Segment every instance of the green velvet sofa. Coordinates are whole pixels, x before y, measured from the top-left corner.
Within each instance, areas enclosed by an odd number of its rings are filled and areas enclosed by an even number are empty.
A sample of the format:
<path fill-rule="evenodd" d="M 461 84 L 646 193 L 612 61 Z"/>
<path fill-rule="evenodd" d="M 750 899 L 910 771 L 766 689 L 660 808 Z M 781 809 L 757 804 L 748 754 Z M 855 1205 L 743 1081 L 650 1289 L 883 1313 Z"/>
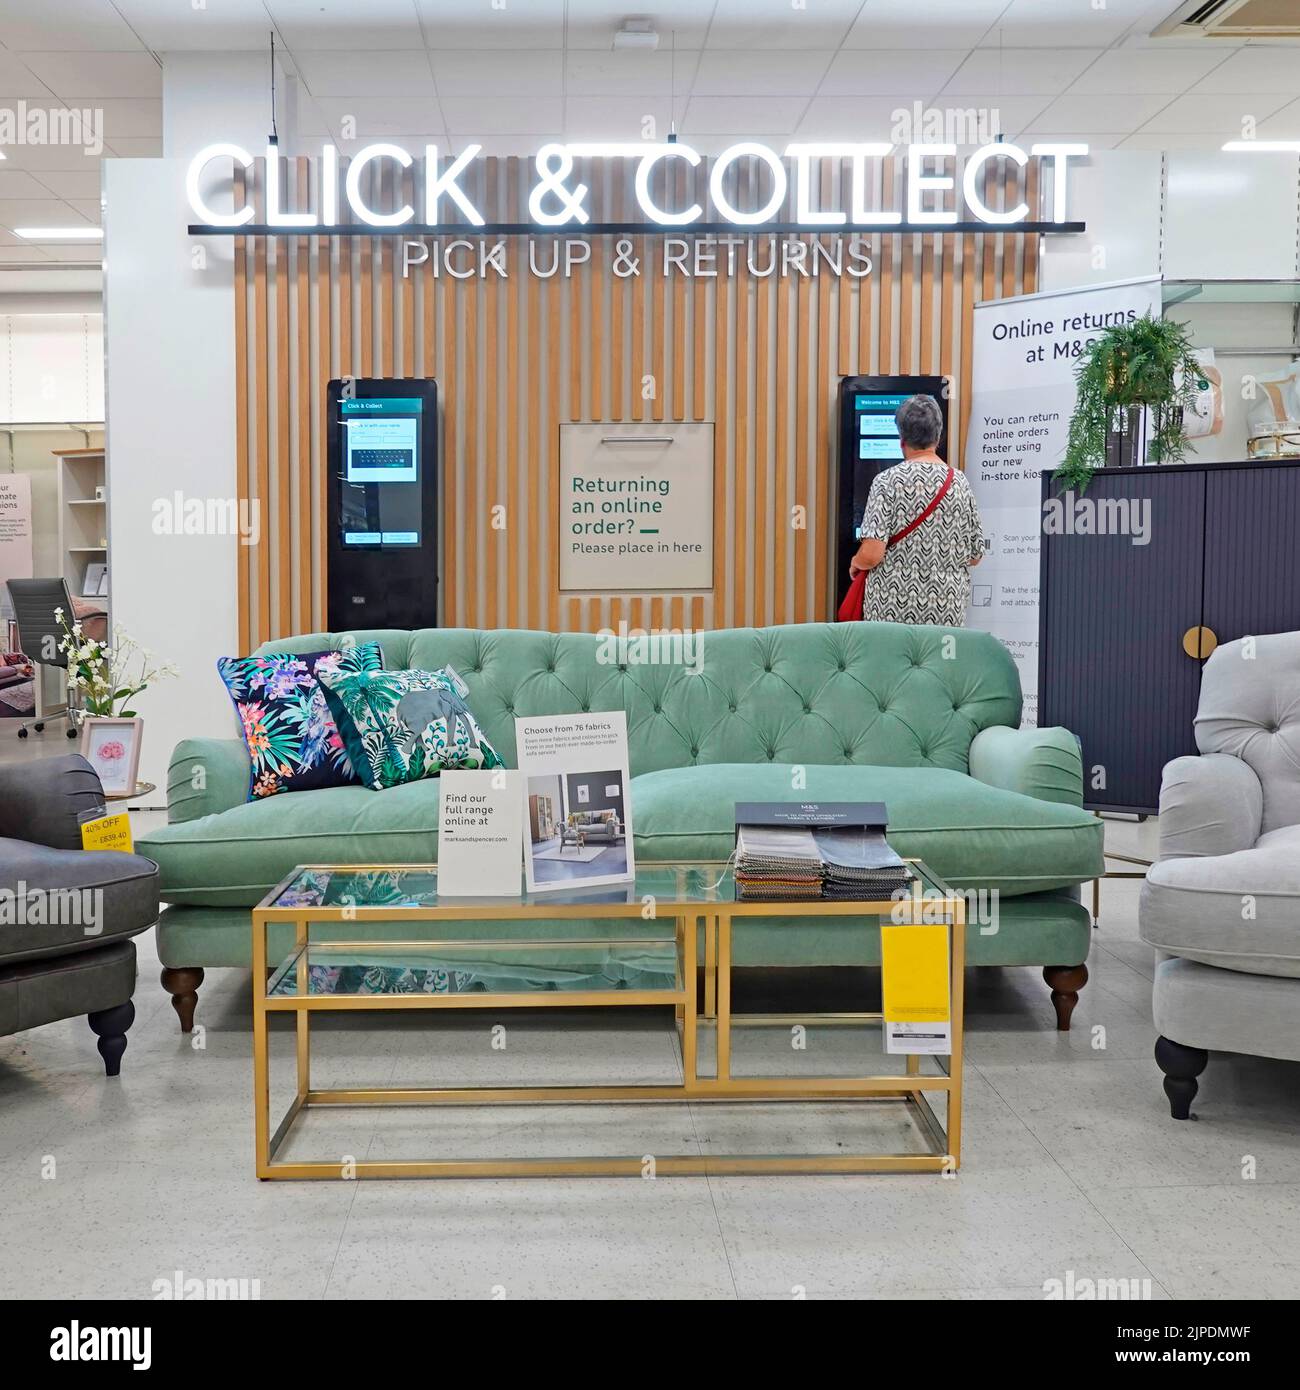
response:
<path fill-rule="evenodd" d="M 975 965 L 1042 966 L 1063 1030 L 1086 978 L 1091 926 L 1078 887 L 1103 872 L 1103 824 L 1081 808 L 1082 772 L 1077 740 L 1065 729 L 1020 729 L 1021 693 L 1012 657 L 991 635 L 959 629 L 848 622 L 701 633 L 691 663 L 621 661 L 600 635 L 452 629 L 354 632 L 346 639 L 380 642 L 388 668 L 454 666 L 469 686 L 468 704 L 507 765 L 515 764 L 514 717 L 624 709 L 628 721 L 634 842 L 638 861 L 727 858 L 733 847 L 733 803 L 744 800 L 873 800 L 887 804 L 891 841 L 903 856 L 920 856 L 955 889 L 985 891 L 968 926 L 967 961 Z M 174 750 L 168 785 L 168 825 L 141 838 L 137 850 L 159 863 L 165 910 L 158 929 L 164 985 L 188 1031 L 205 967 L 251 965 L 250 908 L 297 863 L 424 863 L 437 858 L 439 783 L 434 778 L 376 793 L 360 786 L 286 794 L 248 803 L 249 763 L 241 740 L 186 739 Z M 811 924 L 807 918 L 747 922 L 733 944 L 735 966 L 875 964 L 879 937 L 844 917 Z M 260 653 L 335 649 L 345 634 L 311 634 L 264 644 Z M 290 946 L 288 928 L 269 943 L 273 961 Z M 485 924 L 457 923 L 461 938 Z"/>

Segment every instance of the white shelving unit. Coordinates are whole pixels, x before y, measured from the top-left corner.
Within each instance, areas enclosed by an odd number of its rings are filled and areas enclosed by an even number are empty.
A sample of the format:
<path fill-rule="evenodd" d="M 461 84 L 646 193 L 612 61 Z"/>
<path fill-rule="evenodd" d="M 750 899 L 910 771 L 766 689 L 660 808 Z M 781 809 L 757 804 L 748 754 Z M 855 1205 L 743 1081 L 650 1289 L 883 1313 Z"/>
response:
<path fill-rule="evenodd" d="M 108 594 L 87 594 L 87 571 L 92 564 L 108 562 L 107 536 L 108 520 L 106 464 L 105 451 L 102 447 L 54 451 L 58 464 L 59 523 L 62 572 L 71 594 L 76 597 L 98 597 L 108 607 Z"/>

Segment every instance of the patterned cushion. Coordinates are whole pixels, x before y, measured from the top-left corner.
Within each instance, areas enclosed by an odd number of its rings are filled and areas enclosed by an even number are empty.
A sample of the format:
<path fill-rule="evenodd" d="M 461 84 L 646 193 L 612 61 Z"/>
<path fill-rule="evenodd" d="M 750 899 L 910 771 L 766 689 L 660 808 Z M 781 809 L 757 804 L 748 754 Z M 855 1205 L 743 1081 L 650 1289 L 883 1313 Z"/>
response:
<path fill-rule="evenodd" d="M 322 651 L 299 656 L 275 655 L 219 659 L 217 666 L 239 716 L 252 767 L 248 797 L 249 801 L 284 791 L 300 791 L 355 784 L 358 780 L 318 679 L 326 671 L 337 673 L 375 671 L 382 666 L 382 651 L 377 643 L 365 643 L 343 651 Z"/>
<path fill-rule="evenodd" d="M 504 765 L 462 699 L 460 678 L 450 669 L 434 671 L 411 670 L 322 673 L 325 695 L 348 749 L 353 764 L 364 784 L 377 791 L 437 774 L 444 768 L 485 769 Z"/>

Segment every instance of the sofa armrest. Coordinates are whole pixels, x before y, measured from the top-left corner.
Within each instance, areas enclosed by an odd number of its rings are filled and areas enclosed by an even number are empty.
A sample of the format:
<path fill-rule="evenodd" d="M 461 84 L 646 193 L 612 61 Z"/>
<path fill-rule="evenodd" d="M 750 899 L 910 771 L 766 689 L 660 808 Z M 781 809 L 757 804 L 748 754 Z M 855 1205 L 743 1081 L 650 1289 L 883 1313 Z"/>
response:
<path fill-rule="evenodd" d="M 1083 797 L 1083 774 L 1078 740 L 1066 728 L 1015 728 L 995 726 L 980 731 L 972 741 L 969 756 L 970 775 L 985 784 L 1052 802 L 1081 806 Z"/>
<path fill-rule="evenodd" d="M 180 741 L 174 750 L 169 767 L 167 791 L 169 824 L 186 822 L 230 809 L 247 801 L 250 783 L 251 764 L 243 741 L 197 738 Z"/>
<path fill-rule="evenodd" d="M 14 764 L 0 764 L 0 836 L 63 850 L 81 850 L 80 815 L 89 811 L 102 811 L 106 805 L 100 779 L 90 764 L 77 753 Z"/>
<path fill-rule="evenodd" d="M 1258 776 L 1246 762 L 1226 753 L 1178 757 L 1164 767 L 1160 797 L 1159 859 L 1217 856 L 1250 848 L 1257 842 L 1262 828 L 1263 792 Z"/>

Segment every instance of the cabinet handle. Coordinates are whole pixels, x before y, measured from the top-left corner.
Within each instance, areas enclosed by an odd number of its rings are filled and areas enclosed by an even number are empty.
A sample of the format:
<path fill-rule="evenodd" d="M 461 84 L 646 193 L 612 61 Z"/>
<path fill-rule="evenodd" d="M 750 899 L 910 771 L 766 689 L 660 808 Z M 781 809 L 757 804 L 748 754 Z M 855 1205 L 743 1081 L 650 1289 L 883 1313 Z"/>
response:
<path fill-rule="evenodd" d="M 1203 626 L 1192 626 L 1184 634 L 1182 640 L 1183 649 L 1188 656 L 1194 659 L 1204 659 L 1209 657 L 1218 645 L 1218 637 L 1210 628 Z"/>

